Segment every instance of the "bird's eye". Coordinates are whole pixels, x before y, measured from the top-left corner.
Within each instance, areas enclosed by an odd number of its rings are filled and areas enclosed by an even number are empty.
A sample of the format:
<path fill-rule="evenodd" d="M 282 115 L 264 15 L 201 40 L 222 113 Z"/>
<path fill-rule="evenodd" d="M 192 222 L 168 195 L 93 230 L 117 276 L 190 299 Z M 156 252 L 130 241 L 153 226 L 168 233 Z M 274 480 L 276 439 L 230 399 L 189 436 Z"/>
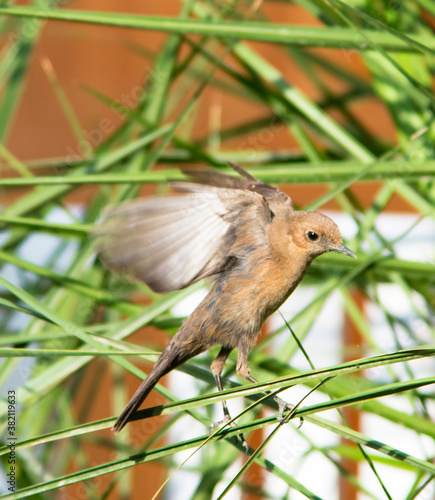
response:
<path fill-rule="evenodd" d="M 318 240 L 319 236 L 318 234 L 312 231 L 308 231 L 307 234 L 308 238 L 312 241 L 314 241 Z"/>

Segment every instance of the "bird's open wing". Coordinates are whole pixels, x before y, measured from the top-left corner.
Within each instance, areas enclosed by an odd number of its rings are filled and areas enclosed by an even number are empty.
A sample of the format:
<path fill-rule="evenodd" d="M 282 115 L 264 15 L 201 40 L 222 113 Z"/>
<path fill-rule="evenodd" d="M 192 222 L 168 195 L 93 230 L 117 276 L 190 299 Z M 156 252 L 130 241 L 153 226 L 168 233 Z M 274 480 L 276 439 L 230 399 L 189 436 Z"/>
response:
<path fill-rule="evenodd" d="M 293 211 L 293 203 L 290 197 L 280 190 L 257 179 L 240 167 L 232 163 L 228 163 L 231 167 L 243 177 L 237 177 L 212 170 L 206 169 L 182 169 L 183 172 L 190 177 L 193 181 L 198 183 L 217 187 L 251 191 L 261 194 L 265 199 L 273 212 L 278 210 Z"/>
<path fill-rule="evenodd" d="M 130 274 L 148 284 L 150 288 L 158 292 L 164 292 L 183 288 L 200 279 L 221 272 L 227 262 L 229 252 L 236 238 L 242 224 L 249 224 L 256 232 L 264 234 L 265 228 L 271 217 L 268 205 L 264 198 L 258 193 L 206 186 L 188 183 L 175 183 L 173 187 L 190 193 L 186 195 L 145 199 L 111 208 L 106 214 L 103 223 L 92 235 L 96 240 L 96 246 L 103 262 L 111 269 Z"/>

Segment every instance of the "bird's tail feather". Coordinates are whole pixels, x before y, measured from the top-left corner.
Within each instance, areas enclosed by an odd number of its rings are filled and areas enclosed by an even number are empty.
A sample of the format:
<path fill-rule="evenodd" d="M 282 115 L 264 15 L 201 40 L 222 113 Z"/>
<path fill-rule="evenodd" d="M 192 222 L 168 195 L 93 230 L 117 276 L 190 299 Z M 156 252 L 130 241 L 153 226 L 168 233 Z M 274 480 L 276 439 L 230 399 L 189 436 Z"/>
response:
<path fill-rule="evenodd" d="M 182 355 L 179 348 L 172 341 L 164 351 L 147 377 L 139 387 L 113 425 L 112 430 L 117 433 L 130 421 L 135 413 L 162 376 L 199 353 L 195 352 Z"/>

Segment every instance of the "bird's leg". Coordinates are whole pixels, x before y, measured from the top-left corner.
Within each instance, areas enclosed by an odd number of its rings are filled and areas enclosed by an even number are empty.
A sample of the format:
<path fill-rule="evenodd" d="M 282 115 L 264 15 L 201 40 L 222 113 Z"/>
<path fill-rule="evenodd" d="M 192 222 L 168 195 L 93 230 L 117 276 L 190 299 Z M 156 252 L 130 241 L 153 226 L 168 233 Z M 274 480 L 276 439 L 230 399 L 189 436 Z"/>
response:
<path fill-rule="evenodd" d="M 249 349 L 243 346 L 239 346 L 238 351 L 237 371 L 238 375 L 243 377 L 252 383 L 257 383 L 256 379 L 250 375 L 250 369 L 248 363 L 248 359 Z M 279 422 L 282 422 L 284 419 L 283 415 L 285 411 L 294 409 L 294 406 L 289 404 L 282 399 L 275 395 L 274 394 L 273 399 L 278 405 L 278 413 L 277 418 Z M 271 394 L 271 391 L 266 391 L 265 390 L 266 394 Z"/>
<path fill-rule="evenodd" d="M 215 379 L 216 384 L 219 392 L 223 390 L 221 378 L 222 373 L 227 359 L 232 349 L 226 347 L 222 347 L 218 355 L 212 363 L 211 366 L 211 370 Z M 222 402 L 224 416 L 224 420 L 221 422 L 227 422 L 231 420 L 231 418 L 226 401 L 224 399 Z"/>
<path fill-rule="evenodd" d="M 218 391 L 222 391 L 223 389 L 221 378 L 222 373 L 227 359 L 232 349 L 227 347 L 223 346 L 220 351 L 218 355 L 212 363 L 211 366 L 211 370 L 215 379 Z M 228 409 L 227 403 L 224 399 L 222 403 L 224 418 L 222 421 L 214 423 L 210 428 L 211 433 L 215 428 L 231 421 L 231 416 Z M 250 449 L 242 433 L 238 437 L 247 452 Z"/>

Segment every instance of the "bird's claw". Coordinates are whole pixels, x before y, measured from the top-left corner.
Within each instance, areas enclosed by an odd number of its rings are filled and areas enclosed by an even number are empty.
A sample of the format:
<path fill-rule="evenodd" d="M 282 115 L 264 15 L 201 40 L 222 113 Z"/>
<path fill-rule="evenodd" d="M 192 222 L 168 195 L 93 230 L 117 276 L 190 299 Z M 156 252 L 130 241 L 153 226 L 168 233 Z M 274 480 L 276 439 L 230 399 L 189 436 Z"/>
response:
<path fill-rule="evenodd" d="M 278 405 L 278 411 L 277 418 L 278 422 L 282 424 L 286 422 L 286 418 L 284 416 L 284 412 L 290 411 L 290 412 L 295 409 L 294 405 L 292 405 L 286 402 L 280 398 L 276 396 L 275 400 Z M 298 430 L 302 425 L 304 421 L 303 417 L 299 417 L 299 423 Z"/>
<path fill-rule="evenodd" d="M 275 400 L 278 405 L 278 410 L 277 419 L 279 423 L 284 423 L 285 421 L 284 412 L 291 411 L 294 409 L 294 406 L 286 402 L 280 398 L 276 397 Z"/>
<path fill-rule="evenodd" d="M 241 443 L 241 444 L 244 448 L 246 454 L 248 454 L 249 450 L 249 446 L 243 434 L 239 434 L 237 437 L 237 438 Z"/>
<path fill-rule="evenodd" d="M 209 428 L 209 434 L 211 434 L 219 428 L 221 428 L 227 425 L 228 424 L 231 426 L 235 426 L 235 423 L 233 422 L 230 423 L 231 419 L 230 415 L 226 416 L 221 420 L 217 422 L 214 422 Z"/>
<path fill-rule="evenodd" d="M 226 416 L 221 420 L 212 424 L 209 428 L 209 435 L 213 434 L 216 430 L 225 426 L 226 426 L 228 423 L 230 427 L 234 427 L 236 425 L 234 421 L 232 422 L 231 423 L 231 418 L 228 414 L 228 416 Z M 236 438 L 241 444 L 244 448 L 246 453 L 250 452 L 249 451 L 249 446 L 243 434 L 239 434 Z"/>

